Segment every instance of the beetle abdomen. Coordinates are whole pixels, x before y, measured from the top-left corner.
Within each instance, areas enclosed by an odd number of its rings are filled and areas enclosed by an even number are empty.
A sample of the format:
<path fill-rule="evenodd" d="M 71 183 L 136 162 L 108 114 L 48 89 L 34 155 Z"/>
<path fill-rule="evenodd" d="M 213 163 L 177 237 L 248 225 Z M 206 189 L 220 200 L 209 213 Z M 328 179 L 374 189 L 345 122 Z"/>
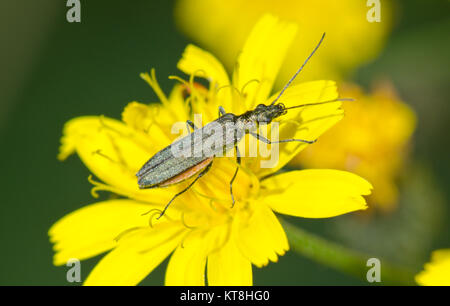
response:
<path fill-rule="evenodd" d="M 162 183 L 171 179 L 183 173 L 193 167 L 203 162 L 206 158 L 202 157 L 182 158 L 177 158 L 173 157 L 173 158 L 167 160 L 150 169 L 138 177 L 139 188 L 149 188 L 158 187 Z"/>
<path fill-rule="evenodd" d="M 179 183 L 190 178 L 198 173 L 207 167 L 213 161 L 213 157 L 209 157 L 211 158 L 206 159 L 198 164 L 190 168 L 174 177 L 167 180 L 158 185 L 158 187 L 164 187 Z"/>

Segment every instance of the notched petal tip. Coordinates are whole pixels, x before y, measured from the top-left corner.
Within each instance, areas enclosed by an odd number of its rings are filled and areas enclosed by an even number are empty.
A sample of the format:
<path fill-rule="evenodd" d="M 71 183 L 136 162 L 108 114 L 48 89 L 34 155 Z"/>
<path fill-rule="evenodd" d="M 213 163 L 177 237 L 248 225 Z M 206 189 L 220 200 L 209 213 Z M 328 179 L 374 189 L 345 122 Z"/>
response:
<path fill-rule="evenodd" d="M 268 265 L 270 261 L 277 262 L 279 256 L 283 256 L 289 248 L 288 240 L 284 231 L 276 216 L 266 204 L 262 203 L 255 204 L 254 210 L 249 218 L 241 216 L 235 220 L 234 224 L 235 228 L 233 232 L 233 238 L 242 254 L 246 258 L 256 266 L 261 267 Z"/>
<path fill-rule="evenodd" d="M 75 153 L 78 136 L 75 126 L 82 120 L 88 117 L 77 117 L 68 121 L 64 124 L 63 131 L 60 141 L 60 146 L 58 152 L 57 158 L 59 161 L 63 161 L 67 159 L 71 154 Z"/>

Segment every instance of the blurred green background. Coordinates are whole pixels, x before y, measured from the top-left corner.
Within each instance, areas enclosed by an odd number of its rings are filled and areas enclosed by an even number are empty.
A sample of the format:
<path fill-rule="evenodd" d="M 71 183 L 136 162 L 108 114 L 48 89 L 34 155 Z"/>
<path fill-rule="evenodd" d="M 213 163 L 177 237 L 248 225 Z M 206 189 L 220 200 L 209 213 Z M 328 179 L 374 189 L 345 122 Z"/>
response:
<path fill-rule="evenodd" d="M 53 253 L 47 235 L 48 228 L 62 216 L 84 205 L 95 202 L 90 193 L 91 186 L 87 180 L 89 173 L 75 155 L 62 164 L 56 158 L 63 124 L 71 118 L 81 115 L 103 115 L 119 118 L 123 107 L 130 101 L 157 101 L 148 85 L 139 78 L 139 73 L 155 67 L 163 89 L 168 93 L 173 83 L 165 77 L 177 73 L 176 64 L 188 40 L 176 30 L 173 19 L 173 1 L 81 1 L 81 23 L 67 23 L 66 18 L 66 1 L 46 0 L 39 1 L 7 0 L 0 3 L 0 110 L 1 228 L 0 285 L 66 285 L 66 267 L 53 267 L 52 262 Z M 406 1 L 395 1 L 395 24 L 385 49 L 376 60 L 359 69 L 353 81 L 368 87 L 373 79 L 386 78 L 392 81 L 402 98 L 414 108 L 418 116 L 418 127 L 414 137 L 413 164 L 407 169 L 400 208 L 394 215 L 369 224 L 343 216 L 329 220 L 295 220 L 296 224 L 330 239 L 346 244 L 350 247 L 385 257 L 416 270 L 426 261 L 431 250 L 450 246 L 449 226 L 450 170 L 449 148 L 450 110 L 450 60 L 450 10 L 449 1 Z M 254 268 L 254 285 L 363 285 L 368 283 L 315 263 L 289 251 L 279 262 L 262 269 Z M 165 263 L 144 280 L 143 284 L 163 284 Z M 82 263 L 82 278 L 86 277 L 100 257 Z M 386 247 L 386 239 L 392 239 L 390 247 Z M 357 227 L 359 235 L 351 234 Z"/>

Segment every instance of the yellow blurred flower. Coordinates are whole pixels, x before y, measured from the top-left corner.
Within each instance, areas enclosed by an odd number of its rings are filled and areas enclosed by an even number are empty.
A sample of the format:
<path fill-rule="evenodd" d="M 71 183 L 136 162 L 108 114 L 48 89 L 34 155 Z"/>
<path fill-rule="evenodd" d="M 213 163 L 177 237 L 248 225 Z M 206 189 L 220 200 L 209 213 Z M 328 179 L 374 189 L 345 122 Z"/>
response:
<path fill-rule="evenodd" d="M 405 162 L 409 142 L 415 127 L 416 120 L 414 112 L 396 96 L 392 88 L 387 83 L 376 88 L 372 94 L 365 94 L 360 88 L 355 85 L 342 86 L 341 91 L 342 96 L 355 98 L 356 102 L 346 102 L 343 107 L 346 113 L 346 117 L 322 137 L 315 145 L 310 147 L 292 161 L 291 165 L 299 165 L 309 168 L 329 168 L 347 170 L 358 174 L 370 181 L 374 186 L 374 191 L 369 199 L 372 204 L 383 211 L 390 211 L 396 207 L 398 192 L 396 181 Z"/>
<path fill-rule="evenodd" d="M 66 216 L 53 225 L 49 232 L 55 250 L 54 263 L 61 266 L 71 258 L 85 259 L 109 251 L 96 266 L 85 281 L 85 285 L 136 285 L 171 254 L 164 281 L 168 285 L 205 285 L 205 267 L 208 285 L 252 285 L 252 264 L 261 267 L 283 255 L 289 248 L 285 233 L 274 212 L 308 218 L 327 218 L 367 208 L 363 196 L 370 193 L 371 184 L 356 175 L 338 170 L 304 170 L 272 175 L 307 145 L 302 143 L 281 144 L 278 166 L 269 169 L 260 167 L 261 157 L 251 158 L 244 157 L 234 185 L 235 205 L 231 208 L 229 183 L 237 165 L 233 158 L 216 158 L 210 171 L 187 192 L 177 198 L 160 220 L 153 219 L 176 193 L 186 187 L 191 180 L 172 187 L 142 190 L 138 188 L 135 174 L 148 158 L 171 143 L 178 136 L 171 133 L 172 123 L 192 119 L 192 114 L 201 113 L 205 122 L 216 119 L 219 104 L 229 112 L 238 113 L 254 108 L 257 103 L 270 101 L 274 97 L 269 97 L 275 76 L 295 32 L 295 26 L 282 22 L 271 16 L 265 16 L 255 27 L 248 39 L 239 58 L 239 69 L 235 70 L 231 83 L 222 65 L 209 53 L 191 45 L 187 47 L 178 65 L 179 69 L 191 76 L 190 80 L 176 85 L 168 98 L 158 86 L 154 73 L 141 75 L 155 91 L 162 103 L 149 105 L 133 102 L 124 109 L 121 121 L 103 117 L 81 117 L 73 119 L 65 125 L 59 157 L 62 161 L 75 151 L 83 162 L 103 183 L 94 181 L 93 195 L 102 189 L 124 197 L 89 205 Z M 306 139 L 315 139 L 342 118 L 341 102 L 335 102 L 295 110 L 284 116 L 288 123 L 280 126 L 280 139 L 287 136 Z M 291 86 L 282 99 L 286 106 L 332 100 L 337 98 L 336 84 L 330 81 L 317 81 Z M 194 74 L 209 80 L 209 89 L 194 82 Z"/>
<path fill-rule="evenodd" d="M 175 19 L 179 29 L 193 40 L 211 50 L 225 63 L 227 68 L 232 68 L 246 38 L 256 20 L 265 13 L 271 13 L 283 19 L 296 23 L 300 27 L 297 35 L 281 69 L 277 85 L 279 86 L 286 82 L 308 55 L 309 49 L 304 47 L 313 45 L 323 32 L 327 32 L 327 42 L 315 56 L 314 60 L 302 73 L 301 80 L 330 79 L 341 80 L 359 66 L 375 57 L 382 48 L 384 44 L 391 27 L 391 1 L 381 1 L 381 22 L 368 23 L 366 16 L 370 8 L 366 6 L 366 1 L 356 0 L 337 1 L 333 0 L 317 0 L 313 1 L 303 0 L 231 0 L 227 1 L 217 0 L 178 0 L 175 9 Z"/>
<path fill-rule="evenodd" d="M 423 271 L 416 275 L 415 279 L 418 284 L 424 286 L 450 286 L 450 249 L 442 249 L 433 252 L 431 258 L 431 262 L 425 264 Z"/>

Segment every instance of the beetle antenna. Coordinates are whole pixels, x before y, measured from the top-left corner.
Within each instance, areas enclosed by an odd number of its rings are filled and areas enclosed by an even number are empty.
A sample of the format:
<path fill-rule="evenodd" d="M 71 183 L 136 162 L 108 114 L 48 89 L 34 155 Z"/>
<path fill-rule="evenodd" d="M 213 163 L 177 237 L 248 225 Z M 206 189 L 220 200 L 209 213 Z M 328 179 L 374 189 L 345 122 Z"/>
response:
<path fill-rule="evenodd" d="M 311 106 L 324 104 L 336 102 L 341 101 L 355 101 L 354 99 L 350 98 L 338 98 L 336 99 L 331 100 L 315 103 L 311 103 L 303 104 L 295 106 L 285 108 L 285 110 L 297 108 L 308 106 Z"/>
<path fill-rule="evenodd" d="M 324 32 L 319 42 L 314 49 L 311 54 L 310 54 L 302 65 L 291 78 L 283 88 L 279 94 L 276 98 L 270 105 L 272 105 L 282 96 L 284 92 L 290 85 L 305 66 L 309 60 L 317 50 L 321 44 L 324 39 L 326 33 Z"/>

